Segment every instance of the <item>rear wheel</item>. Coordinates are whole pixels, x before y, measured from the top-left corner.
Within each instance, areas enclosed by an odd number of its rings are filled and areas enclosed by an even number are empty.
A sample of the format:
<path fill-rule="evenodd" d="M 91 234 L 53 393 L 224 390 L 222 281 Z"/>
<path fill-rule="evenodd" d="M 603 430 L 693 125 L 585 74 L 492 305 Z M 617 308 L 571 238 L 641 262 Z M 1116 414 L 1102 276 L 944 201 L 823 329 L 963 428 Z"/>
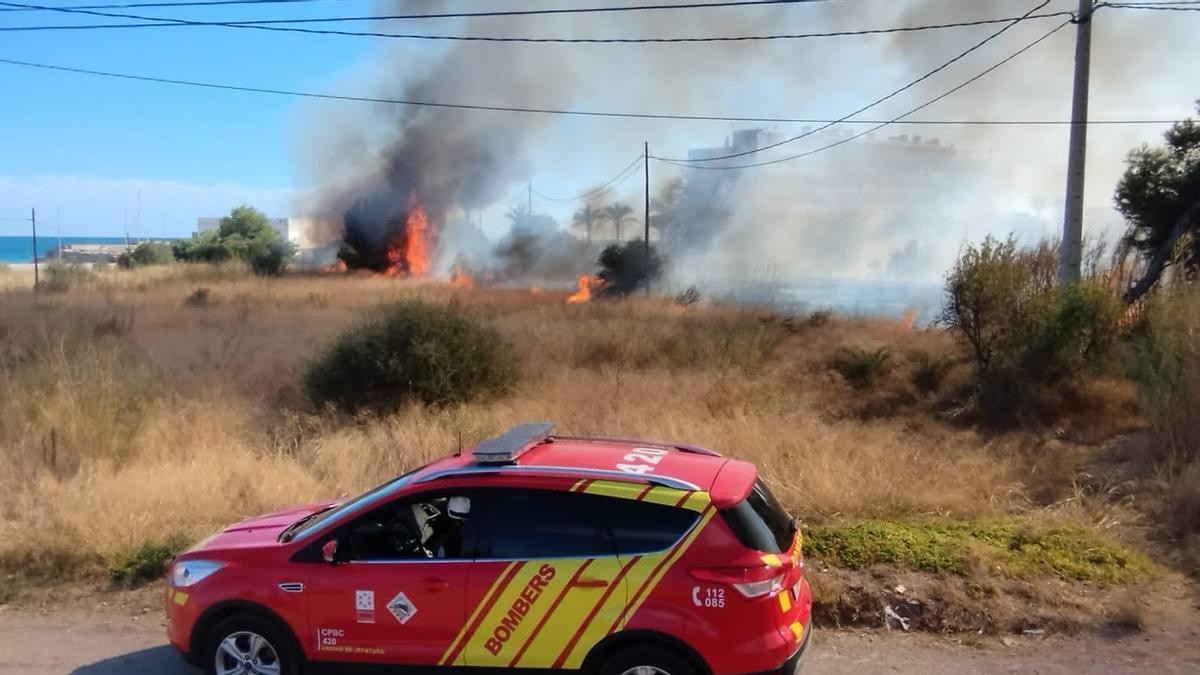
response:
<path fill-rule="evenodd" d="M 599 675 L 698 675 L 698 671 L 689 661 L 673 651 L 654 645 L 637 645 L 624 648 L 613 655 L 600 666 Z"/>
<path fill-rule="evenodd" d="M 290 636 L 273 622 L 255 614 L 238 613 L 220 622 L 211 633 L 199 662 L 204 666 L 208 675 L 300 675 L 301 659 Z"/>

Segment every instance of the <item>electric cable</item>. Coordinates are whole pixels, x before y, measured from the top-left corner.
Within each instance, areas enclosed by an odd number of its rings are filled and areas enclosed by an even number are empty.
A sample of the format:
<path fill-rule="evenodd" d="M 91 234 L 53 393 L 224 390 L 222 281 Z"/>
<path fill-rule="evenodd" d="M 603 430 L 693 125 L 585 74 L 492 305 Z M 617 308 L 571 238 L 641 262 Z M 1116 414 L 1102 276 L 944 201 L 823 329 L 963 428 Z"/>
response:
<path fill-rule="evenodd" d="M 729 170 L 744 169 L 783 163 L 810 156 L 849 143 L 897 122 L 905 117 L 931 106 L 977 81 L 1041 43 L 1073 22 L 1066 21 L 1010 55 L 955 87 L 888 121 L 821 147 L 789 156 L 772 160 L 747 164 L 718 166 L 687 164 L 652 156 L 651 158 L 681 167 L 708 170 Z"/>
<path fill-rule="evenodd" d="M 756 154 L 800 140 L 816 134 L 877 106 L 916 86 L 960 61 L 1003 34 L 1049 4 L 1050 0 L 1044 0 L 1040 4 L 998 30 L 992 33 L 952 58 L 896 90 L 861 107 L 836 120 L 825 123 L 814 129 L 807 130 L 802 133 L 759 148 L 716 156 L 696 159 L 680 158 L 668 158 L 666 161 L 688 163 L 721 161 Z"/>

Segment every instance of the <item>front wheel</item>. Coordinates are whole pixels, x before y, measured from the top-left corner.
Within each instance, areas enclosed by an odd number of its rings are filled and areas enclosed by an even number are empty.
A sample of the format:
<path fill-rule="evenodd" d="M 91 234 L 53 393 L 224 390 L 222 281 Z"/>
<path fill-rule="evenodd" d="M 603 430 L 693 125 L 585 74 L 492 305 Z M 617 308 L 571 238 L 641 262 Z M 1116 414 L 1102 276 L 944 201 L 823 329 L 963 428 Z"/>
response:
<path fill-rule="evenodd" d="M 300 675 L 300 658 L 293 646 L 293 641 L 272 622 L 253 614 L 237 614 L 220 622 L 212 632 L 201 659 L 208 675 Z"/>
<path fill-rule="evenodd" d="M 604 662 L 599 671 L 599 675 L 698 675 L 696 668 L 685 659 L 673 651 L 653 645 L 639 645 L 621 650 Z"/>

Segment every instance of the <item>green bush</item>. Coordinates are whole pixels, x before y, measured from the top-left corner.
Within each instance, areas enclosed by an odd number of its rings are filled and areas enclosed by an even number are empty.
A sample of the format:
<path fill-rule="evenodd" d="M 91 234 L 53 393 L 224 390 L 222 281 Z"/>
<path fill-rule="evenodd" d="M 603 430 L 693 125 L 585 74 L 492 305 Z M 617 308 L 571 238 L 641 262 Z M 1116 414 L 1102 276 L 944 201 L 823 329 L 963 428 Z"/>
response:
<path fill-rule="evenodd" d="M 1153 574 L 1154 566 L 1145 556 L 1092 532 L 1074 526 L 1044 527 L 1013 520 L 983 521 L 867 521 L 847 526 L 812 527 L 804 532 L 803 553 L 839 568 L 856 570 L 882 565 L 934 573 L 969 575 L 974 568 L 973 560 L 983 561 L 985 568 L 1018 578 L 1054 577 L 1075 581 L 1087 581 L 1104 584 L 1143 579 Z"/>
<path fill-rule="evenodd" d="M 873 350 L 861 348 L 845 348 L 838 351 L 835 355 L 832 362 L 833 368 L 840 372 L 844 379 L 856 388 L 861 389 L 869 388 L 883 375 L 889 371 L 891 366 L 891 355 L 888 347 L 881 347 Z"/>
<path fill-rule="evenodd" d="M 264 214 L 249 206 L 241 206 L 232 210 L 230 214 L 221 219 L 218 230 L 210 230 L 199 234 L 189 241 L 175 243 L 173 247 L 174 256 L 181 260 L 193 262 L 221 263 L 233 260 L 241 260 L 247 262 L 255 273 L 262 275 L 279 275 L 295 254 L 295 245 L 281 237 Z"/>
<path fill-rule="evenodd" d="M 133 249 L 121 254 L 117 259 L 118 266 L 124 269 L 130 269 L 139 266 L 172 264 L 176 261 L 173 245 L 161 242 L 143 242 Z"/>
<path fill-rule="evenodd" d="M 1057 245 L 1045 242 L 1032 249 L 1019 249 L 1012 238 L 1002 241 L 989 237 L 978 246 L 968 245 L 947 278 L 947 297 L 939 320 L 959 337 L 975 362 L 979 392 L 979 407 L 985 422 L 994 426 L 1010 426 L 1029 416 L 1036 403 L 1039 389 L 1049 388 L 1101 364 L 1116 336 L 1123 309 L 1113 291 L 1094 281 L 1085 281 L 1063 288 L 1056 277 Z"/>
<path fill-rule="evenodd" d="M 452 404 L 506 391 L 513 383 L 517 370 L 512 350 L 495 331 L 466 316 L 453 307 L 409 300 L 385 308 L 365 323 L 347 331 L 309 365 L 303 383 L 307 397 L 318 406 L 330 405 L 349 412 L 368 410 L 382 412 L 393 410 L 406 401 L 417 401 L 432 405 Z"/>
<path fill-rule="evenodd" d="M 164 575 L 167 566 L 173 557 L 189 545 L 188 539 L 179 533 L 173 533 L 161 542 L 148 542 L 132 549 L 117 557 L 109 566 L 109 575 L 114 584 L 131 588 L 158 579 Z"/>

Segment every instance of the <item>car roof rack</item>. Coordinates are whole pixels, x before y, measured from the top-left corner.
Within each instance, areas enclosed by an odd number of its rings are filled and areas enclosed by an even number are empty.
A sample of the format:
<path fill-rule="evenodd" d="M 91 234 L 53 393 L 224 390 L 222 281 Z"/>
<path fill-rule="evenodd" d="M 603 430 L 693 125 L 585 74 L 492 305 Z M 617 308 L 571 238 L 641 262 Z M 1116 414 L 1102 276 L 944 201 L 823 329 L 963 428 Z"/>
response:
<path fill-rule="evenodd" d="M 470 452 L 475 463 L 486 465 L 514 463 L 521 454 L 549 438 L 555 427 L 554 423 L 541 422 L 521 424 L 497 436 L 480 442 Z"/>
<path fill-rule="evenodd" d="M 701 491 L 700 487 L 693 483 L 672 477 L 649 474 L 636 474 L 614 470 L 556 466 L 526 466 L 496 463 L 439 470 L 415 478 L 418 484 L 446 478 L 452 478 L 469 475 L 501 474 L 506 475 L 550 475 L 570 477 L 591 478 L 627 482 L 644 483 L 688 491 Z"/>
<path fill-rule="evenodd" d="M 683 452 L 714 457 L 723 457 L 720 453 L 704 447 L 665 441 L 657 441 L 627 437 L 613 436 L 575 436 L 555 435 L 554 440 L 573 441 L 585 441 L 617 443 L 666 448 L 672 448 Z"/>

